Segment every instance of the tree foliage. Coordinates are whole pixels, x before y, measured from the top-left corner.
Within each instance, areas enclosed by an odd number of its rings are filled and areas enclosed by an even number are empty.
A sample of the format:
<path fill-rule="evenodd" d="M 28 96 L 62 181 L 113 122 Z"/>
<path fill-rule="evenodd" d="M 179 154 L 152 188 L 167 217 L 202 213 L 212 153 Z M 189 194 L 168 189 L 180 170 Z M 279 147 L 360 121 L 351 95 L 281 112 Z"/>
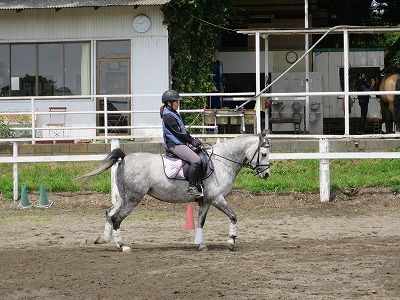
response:
<path fill-rule="evenodd" d="M 215 62 L 214 54 L 219 44 L 223 27 L 228 24 L 230 13 L 233 7 L 232 0 L 172 0 L 163 9 L 168 24 L 170 43 L 170 53 L 174 63 L 172 67 L 172 88 L 181 93 L 212 92 L 216 90 L 212 80 L 212 76 L 215 72 L 214 60 Z M 182 102 L 182 108 L 187 109 L 203 107 L 206 103 L 206 98 L 194 97 L 192 98 L 185 98 Z"/>
<path fill-rule="evenodd" d="M 338 25 L 371 26 L 398 26 L 400 23 L 399 13 L 400 7 L 400 0 L 338 0 L 334 1 L 328 0 L 319 0 L 319 7 L 326 10 L 329 17 L 329 26 L 332 27 Z M 383 47 L 385 50 L 385 65 L 389 65 L 400 66 L 400 34 L 385 34 L 351 35 L 350 42 L 350 47 Z M 324 46 L 329 47 L 342 47 L 342 37 L 338 35 L 331 35 L 328 40 L 324 42 Z"/>

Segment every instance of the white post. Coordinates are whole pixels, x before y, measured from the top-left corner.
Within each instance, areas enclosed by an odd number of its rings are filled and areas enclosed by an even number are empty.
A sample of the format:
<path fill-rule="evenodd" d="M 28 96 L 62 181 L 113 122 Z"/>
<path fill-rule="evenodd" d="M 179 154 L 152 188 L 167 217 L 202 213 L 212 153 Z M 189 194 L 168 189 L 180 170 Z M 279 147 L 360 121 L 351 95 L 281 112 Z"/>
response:
<path fill-rule="evenodd" d="M 19 191 L 18 186 L 18 164 L 19 163 L 15 162 L 13 164 L 13 197 L 14 201 L 17 201 L 19 197 L 18 194 Z M 18 144 L 17 142 L 13 142 L 13 158 L 17 158 L 18 156 Z"/>
<path fill-rule="evenodd" d="M 257 95 L 261 92 L 260 85 L 260 33 L 261 32 L 257 31 L 255 37 L 256 57 L 256 93 Z M 255 124 L 257 128 L 255 130 L 257 134 L 261 132 L 261 128 L 260 107 L 260 96 L 258 96 L 256 100 L 255 111 L 256 109 L 256 120 L 257 120 L 256 124 Z"/>
<path fill-rule="evenodd" d="M 265 77 L 265 84 L 264 88 L 268 85 L 269 81 L 267 78 L 269 79 L 269 62 L 268 58 L 269 46 L 269 36 L 267 35 L 263 35 L 263 37 L 265 40 L 264 45 L 265 43 L 265 48 L 264 52 L 265 60 L 264 75 L 265 73 L 264 79 Z M 263 109 L 265 112 L 265 122 L 264 127 L 267 133 L 270 133 L 269 128 L 269 110 L 270 108 L 265 109 L 265 107 L 260 108 Z"/>
<path fill-rule="evenodd" d="M 328 159 L 321 159 L 320 162 L 320 201 L 323 202 L 328 202 L 330 199 L 330 160 Z M 319 152 L 322 153 L 329 153 L 329 140 L 324 138 L 319 140 Z"/>
<path fill-rule="evenodd" d="M 117 203 L 118 199 L 118 194 L 119 196 L 118 190 L 116 184 L 116 170 L 118 165 L 116 164 L 111 167 L 111 200 L 113 205 L 115 205 Z M 111 142 L 111 151 L 115 149 L 120 147 L 120 143 L 119 139 L 112 139 Z"/>
<path fill-rule="evenodd" d="M 305 123 L 305 130 L 310 133 L 310 122 L 309 118 L 310 114 L 310 96 L 308 95 L 306 96 Z M 309 63 L 310 59 L 308 53 L 305 58 L 305 69 L 306 73 L 305 84 L 305 88 L 306 94 L 310 92 L 309 71 Z M 309 28 L 308 13 L 308 0 L 305 0 L 305 28 Z M 305 33 L 305 51 L 306 53 L 309 49 L 309 35 Z"/>
<path fill-rule="evenodd" d="M 344 30 L 343 32 L 344 36 L 344 50 L 343 48 L 344 60 L 343 64 L 344 70 L 344 92 L 345 90 L 344 100 L 345 124 L 345 135 L 349 135 L 350 134 L 349 129 L 349 41 L 348 30 Z"/>
<path fill-rule="evenodd" d="M 108 134 L 108 101 L 107 97 L 104 97 L 103 104 L 104 102 L 104 136 L 106 137 L 105 142 L 106 143 L 108 143 L 108 138 L 107 140 Z"/>
<path fill-rule="evenodd" d="M 35 105 L 34 98 L 31 98 L 31 119 L 32 121 L 31 126 L 31 130 L 32 144 L 35 144 L 36 133 L 35 129 L 36 125 Z"/>

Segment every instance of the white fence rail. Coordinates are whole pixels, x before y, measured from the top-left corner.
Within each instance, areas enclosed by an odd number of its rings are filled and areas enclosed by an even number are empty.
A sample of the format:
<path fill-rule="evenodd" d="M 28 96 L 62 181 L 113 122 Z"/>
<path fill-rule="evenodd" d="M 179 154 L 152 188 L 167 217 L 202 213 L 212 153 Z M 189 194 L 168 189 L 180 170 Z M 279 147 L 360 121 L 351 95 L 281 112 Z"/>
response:
<path fill-rule="evenodd" d="M 287 160 L 310 159 L 316 159 L 320 161 L 319 173 L 320 183 L 320 198 L 321 202 L 327 202 L 330 198 L 330 159 L 336 159 L 400 159 L 400 152 L 330 152 L 329 147 L 330 141 L 335 140 L 364 139 L 379 138 L 379 139 L 392 138 L 400 138 L 396 135 L 374 136 L 376 135 L 362 136 L 330 136 L 329 138 L 325 136 L 318 136 L 303 135 L 302 139 L 319 140 L 319 153 L 270 153 L 270 160 Z M 18 153 L 18 142 L 7 140 L 13 143 L 13 156 L 0 157 L 0 163 L 13 163 L 13 196 L 15 201 L 19 199 L 18 167 L 18 163 L 55 162 L 90 161 L 101 161 L 107 153 L 95 155 L 63 155 L 41 156 L 20 156 Z M 287 135 L 271 135 L 267 137 L 272 141 L 275 139 L 299 139 L 299 136 Z M 115 167 L 111 173 L 112 193 L 112 203 L 116 202 L 114 190 L 115 190 L 114 175 Z M 120 138 L 111 139 L 111 150 L 120 146 Z M 227 139 L 226 135 L 216 135 L 217 143 L 222 139 Z"/>
<path fill-rule="evenodd" d="M 37 141 L 50 139 L 39 135 L 40 132 L 55 130 L 62 130 L 71 132 L 71 136 L 66 138 L 50 138 L 56 140 L 85 139 L 92 139 L 96 137 L 96 133 L 86 136 L 78 136 L 72 132 L 83 130 L 99 130 L 104 131 L 103 136 L 108 137 L 116 136 L 111 131 L 116 130 L 153 129 L 161 128 L 161 123 L 156 125 L 131 125 L 121 126 L 108 124 L 109 115 L 121 114 L 125 114 L 129 116 L 133 114 L 159 114 L 159 110 L 121 110 L 113 111 L 107 110 L 107 103 L 108 99 L 117 98 L 124 98 L 147 97 L 162 96 L 157 94 L 127 94 L 125 95 L 106 95 L 74 96 L 31 97 L 0 97 L 0 103 L 4 100 L 9 101 L 30 100 L 30 108 L 26 111 L 0 111 L 0 118 L 7 116 L 26 116 L 29 120 L 27 127 L 13 126 L 10 127 L 16 131 L 28 131 L 33 143 Z M 286 101 L 290 97 L 336 96 L 346 97 L 344 96 L 369 95 L 372 93 L 375 95 L 390 95 L 388 94 L 400 95 L 400 91 L 388 91 L 384 92 L 380 91 L 366 92 L 309 92 L 287 93 L 261 93 L 258 97 L 253 99 L 255 92 L 233 93 L 200 93 L 182 94 L 181 97 L 228 97 L 233 100 L 236 97 L 246 97 L 258 102 L 261 97 L 266 97 L 283 98 L 282 101 Z M 36 103 L 43 100 L 65 100 L 63 101 L 82 99 L 97 99 L 98 97 L 104 100 L 104 110 L 79 110 L 58 112 L 40 111 L 36 111 Z M 99 126 L 94 123 L 90 125 L 81 125 L 71 124 L 67 127 L 38 126 L 38 117 L 51 115 L 70 115 L 74 116 L 78 115 L 95 116 L 97 119 L 100 115 L 104 116 L 104 126 Z M 188 110 L 180 110 L 184 113 L 192 113 L 203 114 L 203 119 L 205 111 L 203 108 Z M 255 126 L 258 132 L 260 131 L 260 115 L 258 112 Z M 349 131 L 349 115 L 345 122 L 345 133 Z M 214 128 L 217 126 L 206 126 L 203 124 L 200 126 L 190 126 L 193 128 Z"/>

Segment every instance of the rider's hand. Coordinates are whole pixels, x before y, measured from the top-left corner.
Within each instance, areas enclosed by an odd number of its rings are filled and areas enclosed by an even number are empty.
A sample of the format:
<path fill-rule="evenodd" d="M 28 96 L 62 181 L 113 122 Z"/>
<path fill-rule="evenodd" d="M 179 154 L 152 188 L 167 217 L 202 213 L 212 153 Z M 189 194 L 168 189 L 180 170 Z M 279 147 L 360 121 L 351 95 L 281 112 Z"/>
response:
<path fill-rule="evenodd" d="M 201 141 L 198 139 L 196 138 L 192 140 L 192 145 L 195 147 L 199 147 L 201 145 Z"/>

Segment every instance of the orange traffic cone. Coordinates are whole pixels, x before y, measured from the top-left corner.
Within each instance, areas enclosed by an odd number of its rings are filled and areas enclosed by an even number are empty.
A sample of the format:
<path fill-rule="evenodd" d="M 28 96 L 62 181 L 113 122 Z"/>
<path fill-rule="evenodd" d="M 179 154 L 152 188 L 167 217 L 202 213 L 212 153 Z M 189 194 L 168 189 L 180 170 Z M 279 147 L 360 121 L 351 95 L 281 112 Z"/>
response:
<path fill-rule="evenodd" d="M 185 230 L 190 230 L 195 229 L 194 220 L 193 212 L 193 208 L 192 204 L 189 203 L 187 206 L 186 215 Z"/>

